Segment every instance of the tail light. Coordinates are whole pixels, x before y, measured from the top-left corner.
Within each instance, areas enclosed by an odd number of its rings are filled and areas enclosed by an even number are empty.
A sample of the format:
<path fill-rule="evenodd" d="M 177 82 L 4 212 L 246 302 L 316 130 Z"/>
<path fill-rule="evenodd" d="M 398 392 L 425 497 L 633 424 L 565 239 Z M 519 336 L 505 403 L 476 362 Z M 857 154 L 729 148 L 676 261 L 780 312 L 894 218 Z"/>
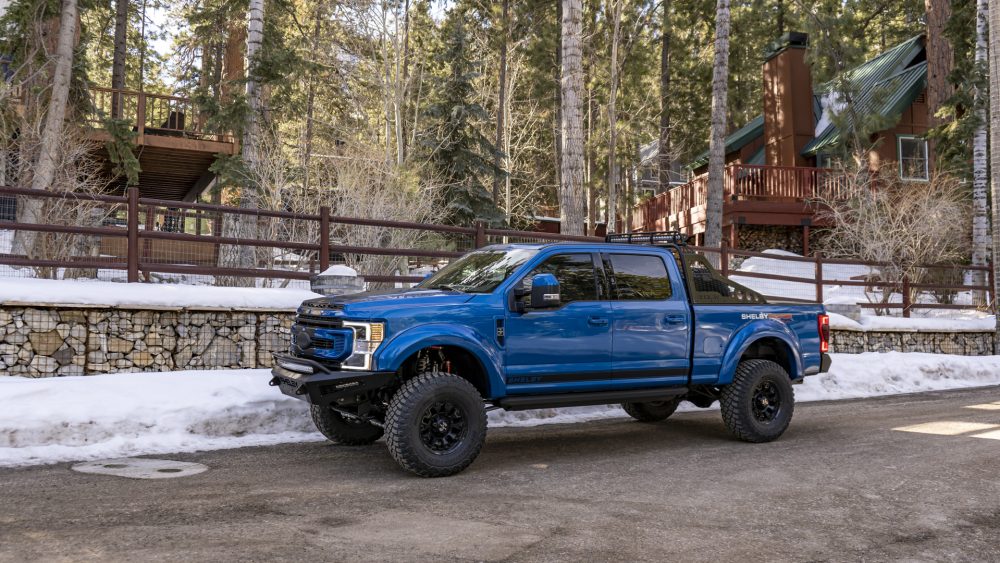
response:
<path fill-rule="evenodd" d="M 820 349 L 821 353 L 825 353 L 829 352 L 830 329 L 829 316 L 825 314 L 818 315 L 818 330 L 820 338 Z"/>

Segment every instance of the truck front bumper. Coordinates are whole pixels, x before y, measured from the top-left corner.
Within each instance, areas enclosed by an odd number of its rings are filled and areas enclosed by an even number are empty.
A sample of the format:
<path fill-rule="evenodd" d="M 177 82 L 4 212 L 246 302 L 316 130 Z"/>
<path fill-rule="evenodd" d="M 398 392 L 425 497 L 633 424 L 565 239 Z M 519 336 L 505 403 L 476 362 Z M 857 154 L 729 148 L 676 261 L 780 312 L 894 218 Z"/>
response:
<path fill-rule="evenodd" d="M 333 370 L 315 361 L 282 354 L 275 354 L 270 385 L 278 387 L 283 394 L 320 406 L 356 404 L 360 402 L 371 392 L 391 384 L 396 376 L 395 372 L 340 370 Z"/>

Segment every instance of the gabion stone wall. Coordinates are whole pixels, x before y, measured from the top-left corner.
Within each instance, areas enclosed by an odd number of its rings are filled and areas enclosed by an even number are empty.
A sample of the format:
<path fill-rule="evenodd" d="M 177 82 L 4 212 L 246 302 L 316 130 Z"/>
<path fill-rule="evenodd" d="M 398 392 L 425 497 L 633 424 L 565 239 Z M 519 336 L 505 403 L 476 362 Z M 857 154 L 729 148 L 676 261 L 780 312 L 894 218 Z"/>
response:
<path fill-rule="evenodd" d="M 905 331 L 867 331 L 833 330 L 831 334 L 831 352 L 838 353 L 888 352 L 890 351 L 934 353 L 974 356 L 993 355 L 993 332 L 927 332 Z"/>
<path fill-rule="evenodd" d="M 234 310 L 140 309 L 34 306 L 0 307 L 0 374 L 39 377 L 125 372 L 272 367 L 272 353 L 288 350 L 294 311 Z M 831 350 L 836 353 L 884 352 L 889 351 L 943 353 L 975 356 L 992 354 L 992 332 L 872 332 L 832 330 Z"/>
<path fill-rule="evenodd" d="M 271 367 L 272 353 L 287 351 L 294 311 L 229 310 L 198 310 L 176 309 L 163 310 L 49 307 L 0 307 L 0 373 L 34 377 L 124 372 L 184 370 L 190 369 L 256 368 Z"/>

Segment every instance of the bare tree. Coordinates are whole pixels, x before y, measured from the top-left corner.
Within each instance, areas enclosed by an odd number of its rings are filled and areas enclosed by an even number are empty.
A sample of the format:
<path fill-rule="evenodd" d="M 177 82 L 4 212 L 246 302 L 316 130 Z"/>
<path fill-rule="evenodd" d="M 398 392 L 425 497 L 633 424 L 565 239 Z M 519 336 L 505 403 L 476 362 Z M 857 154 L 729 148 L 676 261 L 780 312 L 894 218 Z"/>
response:
<path fill-rule="evenodd" d="M 91 227 L 103 225 L 110 216 L 125 212 L 123 208 L 96 202 L 81 196 L 101 194 L 109 183 L 101 163 L 92 157 L 101 144 L 87 139 L 87 131 L 73 124 L 59 121 L 57 133 L 61 143 L 54 162 L 48 190 L 62 193 L 64 197 L 42 198 L 30 196 L 17 196 L 17 208 L 32 207 L 47 225 L 84 226 Z M 24 100 L 20 111 L 0 114 L 0 162 L 4 163 L 4 182 L 16 186 L 31 185 L 36 173 L 35 163 L 42 149 L 42 140 L 50 124 L 45 113 L 44 92 L 29 94 L 36 100 Z M 29 259 L 64 261 L 80 258 L 96 259 L 104 246 L 104 253 L 125 256 L 124 237 L 100 237 L 77 234 L 33 233 L 32 242 L 22 253 Z M 89 268 L 54 268 L 46 266 L 34 266 L 34 277 L 46 278 L 95 277 L 98 272 Z M 0 104 L 10 101 L 0 96 Z"/>
<path fill-rule="evenodd" d="M 712 87 L 711 128 L 708 175 L 705 238 L 704 244 L 709 247 L 720 247 L 722 240 L 723 201 L 725 164 L 725 139 L 727 116 L 727 91 L 730 26 L 730 0 L 717 0 L 715 48 Z M 717 256 L 712 255 L 716 261 Z"/>
<path fill-rule="evenodd" d="M 972 231 L 972 264 L 976 266 L 987 266 L 990 245 L 988 194 L 987 145 L 987 93 L 978 89 L 975 93 L 976 100 L 975 105 L 979 123 L 974 133 L 972 146 L 973 158 L 973 182 L 972 186 L 973 206 Z M 987 41 L 988 0 L 977 0 L 976 39 L 975 60 L 978 67 L 986 71 L 988 46 Z M 974 285 L 985 286 L 987 277 L 983 271 L 975 271 L 973 278 Z M 985 292 L 976 292 L 976 304 L 985 305 Z"/>
<path fill-rule="evenodd" d="M 342 157 L 325 159 L 320 169 L 324 185 L 336 187 L 322 195 L 336 214 L 341 216 L 425 223 L 433 223 L 442 221 L 444 209 L 434 183 L 417 185 L 415 175 L 405 173 L 391 163 L 386 164 L 380 156 L 378 147 L 351 147 Z M 429 241 L 427 232 L 401 228 L 352 225 L 341 225 L 332 229 L 331 235 L 335 243 L 364 247 L 395 248 L 409 248 L 427 246 L 440 248 L 440 241 Z M 407 259 L 399 257 L 349 253 L 344 256 L 344 262 L 362 274 L 379 275 L 406 274 L 408 270 Z"/>
<path fill-rule="evenodd" d="M 1000 203 L 1000 143 L 1000 2 L 992 0 L 989 11 L 989 44 L 990 54 L 987 58 L 989 63 L 990 103 L 989 121 L 991 154 L 990 155 L 992 218 L 992 264 L 994 284 L 1000 279 Z M 1000 353 L 1000 302 L 994 292 L 993 299 L 993 310 L 996 321 L 994 344 L 994 354 Z"/>
<path fill-rule="evenodd" d="M 878 276 L 872 278 L 873 288 L 869 292 L 871 301 L 888 303 L 893 293 L 898 293 L 904 279 L 914 284 L 925 283 L 934 275 L 927 265 L 958 263 L 966 257 L 969 247 L 966 226 L 972 212 L 965 184 L 950 176 L 935 173 L 929 182 L 917 184 L 901 180 L 893 171 L 872 172 L 865 167 L 838 170 L 842 190 L 836 199 L 820 200 L 819 219 L 831 225 L 824 240 L 823 250 L 828 256 L 881 263 Z"/>
<path fill-rule="evenodd" d="M 559 198 L 561 231 L 567 234 L 583 235 L 584 223 L 584 203 L 585 187 L 583 183 L 584 161 L 583 132 L 581 97 L 584 91 L 582 61 L 582 0 L 561 0 L 562 13 L 561 22 L 561 114 L 560 133 L 561 145 Z"/>
<path fill-rule="evenodd" d="M 38 190 L 52 189 L 63 141 L 62 134 L 67 113 L 78 11 L 76 0 L 63 0 L 56 49 L 52 58 L 55 62 L 44 128 L 41 132 L 41 140 L 31 179 L 31 188 Z M 18 223 L 37 223 L 40 219 L 42 208 L 41 200 L 36 199 L 26 199 L 18 209 Z M 36 233 L 18 230 L 14 238 L 12 252 L 16 255 L 30 255 L 36 238 Z"/>
<path fill-rule="evenodd" d="M 505 128 L 504 121 L 507 111 L 507 102 L 506 98 L 507 90 L 508 53 L 509 35 L 509 0 L 502 0 L 501 17 L 500 27 L 501 31 L 500 58 L 498 74 L 498 99 L 497 114 L 495 168 L 505 171 L 504 176 L 509 176 L 502 155 L 505 145 Z M 500 203 L 500 186 L 502 179 L 500 174 L 494 174 L 492 199 L 495 205 Z"/>

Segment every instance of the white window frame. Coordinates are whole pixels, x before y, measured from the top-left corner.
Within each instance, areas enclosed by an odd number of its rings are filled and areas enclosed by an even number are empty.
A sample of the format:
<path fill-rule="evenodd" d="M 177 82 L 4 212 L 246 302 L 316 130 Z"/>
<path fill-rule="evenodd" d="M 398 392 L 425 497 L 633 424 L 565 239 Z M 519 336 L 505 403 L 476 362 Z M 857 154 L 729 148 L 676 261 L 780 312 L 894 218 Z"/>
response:
<path fill-rule="evenodd" d="M 927 140 L 917 135 L 897 135 L 897 159 L 900 179 L 907 181 L 919 181 L 926 182 L 930 180 L 929 165 L 930 159 L 928 143 Z M 908 177 L 904 175 L 904 170 L 902 154 L 902 141 L 907 140 L 922 142 L 923 146 L 925 164 L 923 177 Z"/>

